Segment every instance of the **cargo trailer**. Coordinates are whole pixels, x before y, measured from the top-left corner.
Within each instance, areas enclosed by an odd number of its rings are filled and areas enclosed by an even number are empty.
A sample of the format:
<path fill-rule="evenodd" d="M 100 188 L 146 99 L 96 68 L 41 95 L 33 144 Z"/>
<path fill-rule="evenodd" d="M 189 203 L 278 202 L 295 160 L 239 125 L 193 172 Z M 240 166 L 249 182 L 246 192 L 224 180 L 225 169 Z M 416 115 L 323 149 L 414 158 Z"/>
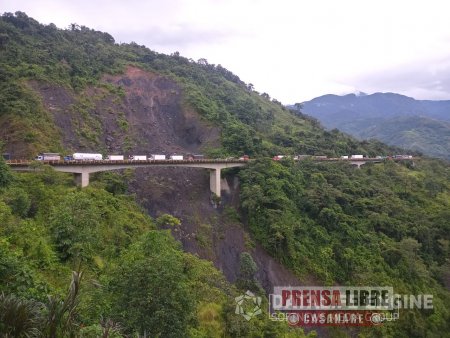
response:
<path fill-rule="evenodd" d="M 95 160 L 99 161 L 103 160 L 103 155 L 98 153 L 74 153 L 72 156 L 74 160 L 88 161 L 92 161 Z"/>
<path fill-rule="evenodd" d="M 124 160 L 124 156 L 122 155 L 108 155 L 106 159 L 112 161 L 122 161 Z"/>
<path fill-rule="evenodd" d="M 131 155 L 130 158 L 130 160 L 141 161 L 145 161 L 147 160 L 147 156 L 145 155 Z"/>
<path fill-rule="evenodd" d="M 149 159 L 154 160 L 166 160 L 166 155 L 157 154 L 153 154 L 151 155 L 150 155 Z"/>

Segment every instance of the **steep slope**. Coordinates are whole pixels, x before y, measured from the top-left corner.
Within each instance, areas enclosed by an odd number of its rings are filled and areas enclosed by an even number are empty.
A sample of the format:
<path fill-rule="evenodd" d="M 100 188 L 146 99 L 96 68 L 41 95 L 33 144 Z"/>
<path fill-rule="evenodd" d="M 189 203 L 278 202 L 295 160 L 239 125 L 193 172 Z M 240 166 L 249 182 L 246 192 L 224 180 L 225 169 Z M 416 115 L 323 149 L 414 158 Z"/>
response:
<path fill-rule="evenodd" d="M 101 151 L 109 154 L 116 153 L 146 154 L 155 153 L 172 154 L 201 153 L 208 147 L 220 145 L 219 129 L 208 124 L 192 109 L 184 109 L 181 103 L 181 89 L 173 80 L 129 65 L 123 75 L 108 75 L 101 78 L 101 85 L 113 85 L 120 88 L 121 94 L 117 96 L 113 89 L 108 90 L 102 87 L 88 87 L 79 94 L 63 88 L 35 82 L 31 84 L 42 99 L 43 106 L 52 114 L 56 127 L 61 133 L 63 146 L 69 151 Z M 216 211 L 210 203 L 209 176 L 207 172 L 200 169 L 165 168 L 137 169 L 128 183 L 130 192 L 135 193 L 141 204 L 155 217 L 165 213 L 172 214 L 182 220 L 182 227 L 174 236 L 184 244 L 184 249 L 215 262 L 231 282 L 238 278 L 240 253 L 247 250 L 244 238 L 246 234 L 240 226 L 224 219 L 220 221 Z M 260 249 L 259 252 L 261 266 L 272 265 L 280 274 L 261 273 L 261 280 L 268 291 L 280 280 L 285 279 L 291 283 L 295 281 L 294 276 L 274 261 Z"/>
<path fill-rule="evenodd" d="M 360 139 L 375 138 L 388 144 L 422 152 L 427 155 L 450 159 L 450 144 L 448 138 L 450 131 L 449 127 L 450 115 L 450 101 L 439 101 L 419 100 L 393 93 L 377 93 L 370 95 L 363 94 L 359 95 L 351 94 L 342 96 L 332 95 L 325 95 L 306 102 L 302 103 L 302 112 L 317 118 L 328 128 L 337 128 Z"/>
<path fill-rule="evenodd" d="M 179 244 L 163 226 L 169 220 L 178 224 L 177 219 L 167 215 L 152 221 L 130 196 L 108 193 L 102 183 L 81 190 L 74 187 L 69 177 L 48 170 L 32 173 L 12 174 L 0 157 L 0 307 L 0 335 L 14 337 L 98 337 L 102 336 L 125 337 L 146 335 L 168 337 L 217 337 L 258 336 L 267 331 L 281 336 L 289 333 L 293 337 L 305 337 L 301 331 L 296 332 L 269 320 L 267 315 L 261 316 L 250 322 L 235 314 L 234 298 L 243 292 L 226 281 L 224 276 L 208 262 L 183 251 Z M 268 307 L 264 303 L 263 312 Z"/>
<path fill-rule="evenodd" d="M 5 141 L 4 148 L 15 157 L 33 157 L 37 151 L 58 151 L 66 153 L 76 150 L 129 154 L 161 152 L 203 152 L 212 157 L 238 156 L 245 153 L 258 160 L 244 169 L 224 173 L 224 192 L 221 206 L 217 209 L 211 206 L 207 172 L 199 169 L 140 170 L 101 174 L 92 180 L 93 188 L 131 196 L 152 216 L 162 216 L 159 228 L 170 228 L 185 250 L 210 260 L 238 287 L 260 292 L 259 282 L 269 293 L 273 285 L 307 284 L 312 285 L 393 285 L 403 293 L 432 293 L 438 299 L 435 310 L 426 312 L 416 310 L 401 318 L 401 322 L 362 331 L 365 336 L 421 336 L 447 332 L 450 315 L 448 311 L 449 294 L 445 287 L 449 269 L 449 246 L 448 215 L 450 196 L 450 174 L 448 166 L 435 160 L 397 164 L 390 161 L 357 169 L 343 164 L 317 164 L 313 162 L 272 161 L 268 158 L 276 154 L 308 154 L 336 156 L 360 153 L 372 156 L 399 151 L 376 141 L 359 141 L 335 130 L 325 131 L 314 118 L 286 109 L 266 94 L 260 95 L 220 65 L 211 65 L 204 59 L 197 62 L 182 57 L 176 53 L 170 56 L 159 54 L 136 44 L 116 44 L 110 35 L 80 27 L 64 30 L 42 25 L 23 14 L 5 15 L 0 20 L 2 82 L 0 86 L 0 125 Z M 131 252 L 117 263 L 120 267 L 137 254 L 143 243 L 139 242 Z M 163 221 L 165 212 L 181 218 L 181 223 Z M 120 268 L 113 278 L 121 288 Z M 51 173 L 47 173 L 40 184 L 51 180 Z M 231 336 L 246 336 L 235 331 Z M 180 267 L 170 259 L 175 269 Z M 20 135 L 15 126 L 21 126 Z M 246 252 L 252 255 L 250 263 Z"/>
<path fill-rule="evenodd" d="M 202 77 L 209 76 L 209 65 L 194 64 L 181 57 L 169 58 L 134 45 L 115 46 L 105 33 L 95 32 L 84 28 L 72 31 L 63 31 L 40 25 L 32 19 L 21 16 L 4 16 L 2 23 L 6 34 L 19 36 L 33 45 L 43 43 L 54 44 L 46 59 L 37 61 L 25 51 L 26 47 L 17 45 L 14 39 L 8 40 L 8 52 L 15 48 L 23 52 L 13 58 L 6 53 L 1 55 L 10 72 L 9 82 L 20 86 L 22 92 L 33 98 L 34 102 L 29 107 L 29 115 L 38 115 L 37 127 L 51 132 L 54 136 L 49 140 L 37 134 L 31 142 L 16 136 L 13 121 L 27 121 L 26 116 L 22 118 L 11 100 L 5 100 L 3 127 L 6 152 L 10 153 L 13 158 L 33 158 L 38 151 L 58 151 L 66 153 L 77 151 L 99 151 L 107 154 L 194 153 L 215 152 L 219 154 L 236 151 L 233 147 L 251 146 L 255 139 L 247 129 L 246 125 L 234 119 L 232 115 L 198 90 L 194 80 L 187 84 L 181 79 L 173 75 L 173 71 L 187 71 L 172 67 L 172 63 L 183 65 L 192 74 L 199 73 L 202 86 L 210 86 Z M 223 271 L 230 281 L 235 281 L 239 274 L 239 257 L 242 252 L 252 250 L 245 239 L 248 235 L 239 224 L 222 217 L 210 203 L 209 178 L 207 171 L 195 169 L 155 169 L 138 169 L 128 180 L 128 192 L 136 194 L 138 201 L 155 217 L 165 213 L 173 214 L 182 220 L 182 228 L 173 234 L 183 242 L 185 250 L 198 254 L 213 261 Z M 272 266 L 277 274 L 265 268 L 259 274 L 263 286 L 269 291 L 274 283 L 285 281 L 293 284 L 296 277 L 258 248 L 256 258 L 262 266 Z M 225 69 L 213 67 L 213 76 L 233 94 L 240 93 L 245 85 Z M 105 60 L 104 52 L 114 55 L 116 64 L 120 71 L 110 66 L 111 74 L 98 73 L 106 64 L 92 65 L 91 43 L 97 45 L 98 58 Z M 63 62 L 65 74 L 58 74 L 48 71 L 20 75 L 16 68 L 38 69 L 44 65 L 58 68 Z M 242 143 L 230 136 L 231 145 L 225 151 L 221 146 L 221 124 L 241 138 Z M 141 52 L 156 59 L 150 65 L 163 70 L 150 70 L 144 62 L 134 66 L 130 64 Z M 263 99 L 245 91 L 243 101 L 250 106 Z M 218 116 L 209 116 L 214 108 L 222 111 L 225 120 L 220 122 Z M 36 135 L 34 125 L 20 128 Z M 280 106 L 262 102 L 269 109 L 281 110 Z M 37 33 L 49 29 L 49 36 Z M 63 39 L 64 43 L 54 41 L 55 36 Z M 232 199 L 235 194 L 230 191 L 229 198 L 225 193 L 225 198 Z M 86 50 L 79 51 L 77 44 L 84 46 Z M 15 26 L 5 24 L 9 19 Z M 228 101 L 235 109 L 237 103 Z M 226 80 L 220 72 L 233 81 Z"/>
<path fill-rule="evenodd" d="M 78 93 L 62 87 L 34 81 L 30 85 L 41 97 L 44 108 L 51 113 L 56 127 L 61 133 L 63 146 L 69 151 L 80 149 L 94 150 L 94 147 L 106 153 L 122 153 L 131 149 L 136 153 L 162 152 L 173 153 L 186 153 L 200 151 L 200 148 L 217 143 L 219 130 L 201 122 L 198 114 L 191 110 L 183 109 L 181 102 L 181 88 L 173 80 L 129 65 L 125 70 L 123 75 L 109 75 L 101 78 L 100 86 L 91 86 Z"/>

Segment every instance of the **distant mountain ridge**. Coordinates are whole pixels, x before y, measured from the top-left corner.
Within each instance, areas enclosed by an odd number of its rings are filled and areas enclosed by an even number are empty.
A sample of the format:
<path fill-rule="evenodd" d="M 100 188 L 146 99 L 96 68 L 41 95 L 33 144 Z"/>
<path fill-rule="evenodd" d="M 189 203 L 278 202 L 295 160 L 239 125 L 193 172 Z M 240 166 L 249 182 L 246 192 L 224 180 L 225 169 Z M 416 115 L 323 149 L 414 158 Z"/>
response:
<path fill-rule="evenodd" d="M 428 155 L 443 158 L 450 159 L 450 100 L 437 101 L 427 100 L 419 100 L 403 95 L 392 93 L 376 93 L 368 95 L 364 93 L 350 94 L 341 96 L 330 94 L 318 97 L 302 103 L 302 112 L 319 119 L 326 128 L 336 128 L 362 139 L 376 138 L 389 144 L 423 152 Z"/>

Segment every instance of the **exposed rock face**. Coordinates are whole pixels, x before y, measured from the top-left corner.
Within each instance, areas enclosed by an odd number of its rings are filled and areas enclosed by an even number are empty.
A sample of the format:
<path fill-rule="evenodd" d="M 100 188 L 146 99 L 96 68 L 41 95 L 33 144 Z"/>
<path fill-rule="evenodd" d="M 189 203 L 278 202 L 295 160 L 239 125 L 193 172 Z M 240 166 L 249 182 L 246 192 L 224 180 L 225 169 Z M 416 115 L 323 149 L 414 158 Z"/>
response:
<path fill-rule="evenodd" d="M 217 144 L 219 133 L 218 129 L 206 125 L 194 111 L 186 109 L 182 106 L 182 92 L 179 86 L 172 80 L 152 73 L 146 72 L 134 67 L 128 67 L 125 75 L 117 76 L 105 76 L 105 81 L 124 88 L 125 96 L 121 104 L 124 113 L 129 125 L 129 134 L 133 135 L 131 142 L 135 143 L 132 150 L 145 152 L 178 152 L 182 153 L 199 151 L 204 146 Z M 113 123 L 109 126 L 111 131 L 115 131 Z"/>
<path fill-rule="evenodd" d="M 134 153 L 147 154 L 154 153 L 195 152 L 206 146 L 214 146 L 218 144 L 219 134 L 219 129 L 208 125 L 202 121 L 199 115 L 193 111 L 182 106 L 182 91 L 176 82 L 162 76 L 147 72 L 135 67 L 128 67 L 123 75 L 106 75 L 103 79 L 105 87 L 90 87 L 78 95 L 61 87 L 33 82 L 32 87 L 41 94 L 45 108 L 52 113 L 56 125 L 62 132 L 63 143 L 67 148 L 75 150 L 98 151 L 102 150 L 107 153 Z"/>

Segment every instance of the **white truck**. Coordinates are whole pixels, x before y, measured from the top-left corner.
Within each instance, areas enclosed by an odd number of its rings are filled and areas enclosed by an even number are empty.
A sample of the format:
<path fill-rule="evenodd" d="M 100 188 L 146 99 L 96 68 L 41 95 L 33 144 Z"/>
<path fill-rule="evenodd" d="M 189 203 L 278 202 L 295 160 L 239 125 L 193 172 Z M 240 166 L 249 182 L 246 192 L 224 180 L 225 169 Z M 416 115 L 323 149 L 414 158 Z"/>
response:
<path fill-rule="evenodd" d="M 183 160 L 183 155 L 171 155 L 170 158 L 172 160 Z"/>
<path fill-rule="evenodd" d="M 349 159 L 349 156 L 348 155 L 345 155 L 341 156 L 341 159 Z"/>
<path fill-rule="evenodd" d="M 166 160 L 166 155 L 157 154 L 153 154 L 151 155 L 150 155 L 149 159 L 154 160 Z"/>
<path fill-rule="evenodd" d="M 363 159 L 363 155 L 351 155 L 351 159 Z"/>
<path fill-rule="evenodd" d="M 124 160 L 124 156 L 122 155 L 108 155 L 106 159 L 112 161 L 122 161 Z"/>
<path fill-rule="evenodd" d="M 147 156 L 145 155 L 131 155 L 130 158 L 130 160 L 141 161 L 145 161 L 147 160 Z"/>
<path fill-rule="evenodd" d="M 35 160 L 42 161 L 57 161 L 61 160 L 61 155 L 58 153 L 40 153 L 35 159 Z"/>
<path fill-rule="evenodd" d="M 92 161 L 94 160 L 99 161 L 103 160 L 103 155 L 98 153 L 74 153 L 72 156 L 74 161 L 75 160 L 88 161 Z"/>

